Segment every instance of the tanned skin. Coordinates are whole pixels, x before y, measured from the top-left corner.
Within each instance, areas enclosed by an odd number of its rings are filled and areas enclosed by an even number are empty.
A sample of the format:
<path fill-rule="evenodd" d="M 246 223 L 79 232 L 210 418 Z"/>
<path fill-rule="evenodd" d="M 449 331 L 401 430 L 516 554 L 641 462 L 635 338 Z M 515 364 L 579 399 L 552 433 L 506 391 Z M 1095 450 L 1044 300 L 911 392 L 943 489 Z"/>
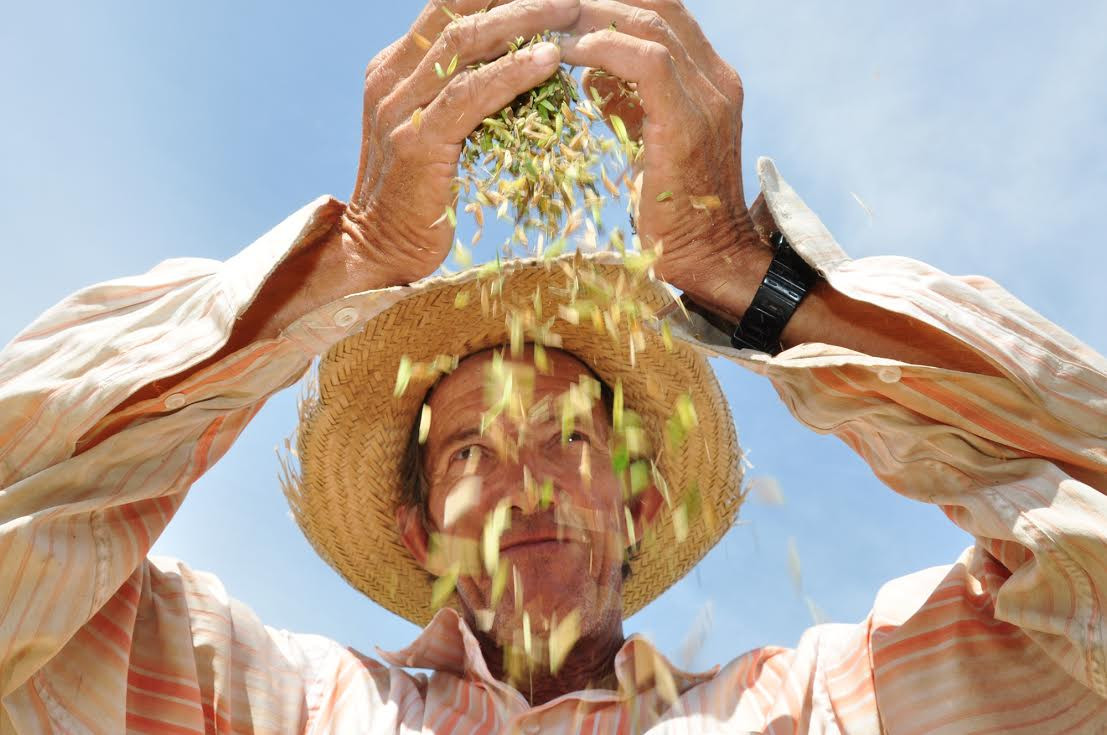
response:
<path fill-rule="evenodd" d="M 476 574 L 460 576 L 457 589 L 464 616 L 477 633 L 491 671 L 503 677 L 504 649 L 520 634 L 522 612 L 529 614 L 536 659 L 519 688 L 537 704 L 567 692 L 611 682 L 614 655 L 624 642 L 622 623 L 623 561 L 628 538 L 621 489 L 611 464 L 611 418 L 601 400 L 595 402 L 590 421 L 578 421 L 571 435 L 564 437 L 558 412 L 537 410 L 522 426 L 502 419 L 493 430 L 480 431 L 481 418 L 488 408 L 485 395 L 486 370 L 493 359 L 493 350 L 469 356 L 434 388 L 428 403 L 434 416 L 422 460 L 429 490 L 425 522 L 420 508 L 403 506 L 396 512 L 403 539 L 415 558 L 433 574 L 443 574 L 452 558 L 428 558 L 429 533 L 439 533 L 478 543 L 486 520 L 501 501 L 511 508 L 511 525 L 500 539 L 500 559 L 514 569 L 512 580 L 498 602 L 492 599 L 492 579 L 481 567 Z M 552 404 L 578 382 L 593 379 L 590 369 L 570 354 L 557 350 L 547 351 L 549 372 L 536 373 L 530 408 Z M 580 638 L 555 676 L 544 658 L 551 620 L 564 620 L 573 613 L 580 616 Z M 651 487 L 630 505 L 637 539 L 663 505 L 661 494 Z M 480 479 L 478 501 L 457 518 L 446 519 L 446 501 L 461 482 Z M 550 480 L 554 489 L 548 503 L 541 504 L 532 486 Z M 516 363 L 524 370 L 534 370 L 529 347 Z M 491 626 L 481 625 L 476 612 L 492 611 Z M 516 578 L 520 586 L 522 606 L 515 608 Z M 580 470 L 585 453 L 590 473 Z M 528 493 L 527 476 L 534 481 Z"/>

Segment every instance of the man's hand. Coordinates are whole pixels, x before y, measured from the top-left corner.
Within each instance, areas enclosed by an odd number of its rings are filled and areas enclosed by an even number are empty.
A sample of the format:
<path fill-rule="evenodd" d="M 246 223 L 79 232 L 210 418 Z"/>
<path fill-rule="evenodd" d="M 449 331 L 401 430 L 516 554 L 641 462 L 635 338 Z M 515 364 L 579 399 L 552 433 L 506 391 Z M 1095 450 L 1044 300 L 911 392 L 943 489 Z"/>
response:
<path fill-rule="evenodd" d="M 454 205 L 453 186 L 463 142 L 480 123 L 553 75 L 561 61 L 556 47 L 546 42 L 507 56 L 508 44 L 518 37 L 530 38 L 543 31 L 569 29 L 579 20 L 580 0 L 461 0 L 447 3 L 431 0 L 407 35 L 376 56 L 366 70 L 362 151 L 356 185 L 341 226 L 352 256 L 362 258 L 397 284 L 406 284 L 431 274 L 447 257 L 454 239 L 454 227 L 442 215 Z M 467 67 L 481 62 L 489 62 L 476 70 Z"/>
<path fill-rule="evenodd" d="M 607 102 L 604 113 L 621 116 L 632 138 L 640 134 L 645 144 L 641 206 L 636 227 L 647 245 L 660 241 L 664 250 L 657 272 L 681 289 L 721 262 L 756 254 L 760 260 L 764 248 L 750 218 L 743 195 L 741 149 L 743 88 L 738 74 L 718 56 L 691 15 L 679 0 L 593 0 L 583 3 L 575 35 L 563 43 L 562 56 L 567 63 L 602 70 L 630 83 L 640 99 L 628 94 L 618 79 L 590 72 L 585 79 L 586 91 L 593 86 Z"/>
<path fill-rule="evenodd" d="M 697 304 L 733 322 L 743 315 L 771 261 L 772 253 L 757 231 L 773 228 L 772 220 L 761 198 L 755 203 L 752 217 L 746 206 L 742 186 L 741 145 L 743 89 L 737 73 L 718 56 L 680 0 L 586 0 L 573 36 L 562 44 L 562 58 L 568 63 L 605 71 L 632 84 L 640 101 L 622 94 L 619 80 L 590 73 L 585 83 L 611 98 L 604 112 L 621 116 L 631 136 L 640 134 L 646 145 L 638 229 L 645 240 L 661 241 L 664 253 L 658 265 L 658 274 L 682 290 Z M 925 323 L 843 296 L 820 281 L 797 311 L 781 337 L 785 347 L 807 342 L 835 344 L 858 352 L 912 363 L 997 375 L 995 368 L 956 340 Z"/>
<path fill-rule="evenodd" d="M 362 152 L 354 194 L 340 215 L 338 226 L 315 234 L 313 245 L 298 249 L 271 274 L 249 308 L 241 315 L 224 347 L 211 357 L 172 376 L 144 386 L 117 407 L 116 411 L 163 393 L 248 344 L 278 336 L 282 330 L 313 309 L 360 291 L 411 283 L 434 272 L 449 253 L 455 229 L 446 221 L 435 225 L 454 200 L 452 191 L 463 141 L 486 118 L 553 75 L 561 61 L 556 46 L 544 43 L 517 54 L 505 55 L 512 39 L 571 27 L 579 18 L 581 0 L 431 0 L 408 33 L 374 58 L 366 70 Z M 438 76 L 436 62 L 444 71 L 455 65 L 454 74 Z M 85 437 L 82 451 L 99 440 Z M 467 66 L 488 61 L 484 67 L 471 70 Z"/>

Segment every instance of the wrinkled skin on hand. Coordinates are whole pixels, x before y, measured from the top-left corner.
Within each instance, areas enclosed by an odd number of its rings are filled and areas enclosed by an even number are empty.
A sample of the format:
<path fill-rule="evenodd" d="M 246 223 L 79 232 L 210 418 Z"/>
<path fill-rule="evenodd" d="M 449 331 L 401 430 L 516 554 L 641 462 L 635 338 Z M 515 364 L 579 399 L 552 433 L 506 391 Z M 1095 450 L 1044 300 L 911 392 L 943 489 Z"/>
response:
<path fill-rule="evenodd" d="M 743 192 L 741 147 L 743 88 L 738 74 L 717 54 L 688 10 L 677 0 L 592 0 L 583 2 L 576 35 L 562 44 L 564 62 L 606 71 L 608 75 L 586 74 L 585 88 L 594 87 L 607 102 L 604 113 L 621 116 L 631 137 L 641 136 L 646 148 L 641 166 L 642 192 L 636 227 L 647 245 L 661 243 L 665 252 L 657 268 L 660 276 L 680 287 L 723 258 L 740 257 L 744 249 L 763 248 L 747 208 Z"/>
<path fill-rule="evenodd" d="M 560 62 L 590 68 L 584 83 L 608 100 L 603 112 L 621 116 L 631 137 L 642 137 L 647 150 L 640 164 L 642 195 L 636 225 L 647 246 L 659 243 L 665 248 L 658 274 L 677 285 L 696 279 L 702 268 L 762 246 L 743 198 L 741 148 L 743 88 L 738 74 L 720 58 L 683 4 L 677 0 L 437 0 L 428 4 L 408 33 L 374 58 L 366 72 L 362 151 L 356 185 L 343 220 L 343 233 L 358 254 L 402 284 L 430 275 L 449 255 L 455 227 L 442 215 L 454 206 L 453 183 L 464 141 L 474 129 L 521 94 L 551 77 Z M 545 43 L 507 55 L 509 42 L 547 31 L 564 32 L 561 52 Z M 436 71 L 435 64 L 457 71 L 443 79 Z"/>
<path fill-rule="evenodd" d="M 408 283 L 429 275 L 446 259 L 454 238 L 454 226 L 442 217 L 454 204 L 453 185 L 464 140 L 481 122 L 554 74 L 560 61 L 556 46 L 543 43 L 509 55 L 508 44 L 517 37 L 531 37 L 546 30 L 566 30 L 579 19 L 580 0 L 515 0 L 493 4 L 486 0 L 458 0 L 449 3 L 429 2 L 409 32 L 375 57 L 366 70 L 362 148 L 357 180 L 342 223 L 343 234 L 358 255 L 392 276 L 391 282 Z M 453 75 L 439 75 L 436 64 L 444 70 L 455 67 Z M 452 22 L 443 5 L 457 18 Z"/>

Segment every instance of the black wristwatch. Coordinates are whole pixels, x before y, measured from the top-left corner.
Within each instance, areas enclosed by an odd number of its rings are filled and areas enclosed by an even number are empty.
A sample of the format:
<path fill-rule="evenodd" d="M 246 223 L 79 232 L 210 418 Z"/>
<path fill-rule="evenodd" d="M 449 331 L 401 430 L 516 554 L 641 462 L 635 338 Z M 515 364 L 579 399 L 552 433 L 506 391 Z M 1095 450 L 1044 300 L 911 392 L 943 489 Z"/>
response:
<path fill-rule="evenodd" d="M 781 232 L 774 232 L 770 238 L 774 256 L 769 268 L 753 300 L 731 338 L 732 345 L 739 349 L 748 348 L 775 355 L 782 351 L 780 340 L 783 330 L 803 299 L 814 285 L 818 275 L 792 248 Z"/>

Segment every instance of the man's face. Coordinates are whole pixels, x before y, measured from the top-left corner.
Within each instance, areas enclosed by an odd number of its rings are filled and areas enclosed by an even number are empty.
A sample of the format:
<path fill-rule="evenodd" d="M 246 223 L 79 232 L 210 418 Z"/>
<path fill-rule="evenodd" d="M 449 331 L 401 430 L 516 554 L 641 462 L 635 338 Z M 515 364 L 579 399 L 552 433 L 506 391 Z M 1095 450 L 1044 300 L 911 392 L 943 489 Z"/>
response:
<path fill-rule="evenodd" d="M 532 630 L 540 635 L 548 631 L 553 617 L 563 620 L 575 610 L 580 616 L 580 636 L 621 623 L 622 568 L 627 537 L 621 489 L 611 464 L 611 424 L 607 409 L 598 398 L 567 432 L 558 406 L 572 388 L 593 378 L 584 364 L 564 351 L 548 351 L 548 372 L 534 372 L 530 349 L 517 362 L 506 366 L 520 368 L 518 379 L 533 373 L 533 392 L 525 406 L 524 418 L 502 415 L 482 433 L 482 418 L 489 410 L 489 384 L 494 358 L 491 350 L 468 357 L 434 389 L 429 402 L 433 418 L 425 446 L 424 467 L 429 486 L 428 512 L 430 531 L 437 535 L 427 567 L 440 574 L 462 547 L 481 549 L 479 569 L 459 578 L 456 589 L 463 605 L 483 628 L 491 622 L 490 634 L 501 644 L 508 644 L 520 628 L 523 612 L 528 613 Z M 494 573 L 500 565 L 508 583 L 496 600 Z M 496 542 L 496 507 L 510 523 Z M 489 551 L 499 556 L 498 565 L 488 565 Z"/>

